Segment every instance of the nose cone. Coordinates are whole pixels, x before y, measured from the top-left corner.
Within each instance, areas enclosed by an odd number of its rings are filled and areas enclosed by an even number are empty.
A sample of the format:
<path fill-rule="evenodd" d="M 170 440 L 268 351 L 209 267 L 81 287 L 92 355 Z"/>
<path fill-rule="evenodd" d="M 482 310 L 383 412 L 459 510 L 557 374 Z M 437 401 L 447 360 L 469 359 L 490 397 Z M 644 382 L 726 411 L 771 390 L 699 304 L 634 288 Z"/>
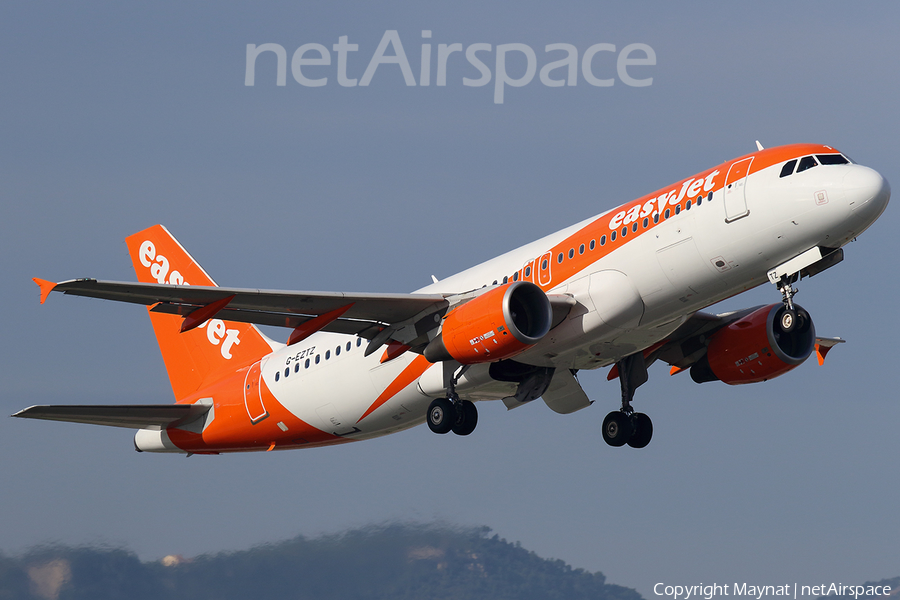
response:
<path fill-rule="evenodd" d="M 870 168 L 854 164 L 844 177 L 842 186 L 854 215 L 866 220 L 868 225 L 876 220 L 885 209 L 890 198 L 890 187 L 887 181 L 876 171 Z"/>

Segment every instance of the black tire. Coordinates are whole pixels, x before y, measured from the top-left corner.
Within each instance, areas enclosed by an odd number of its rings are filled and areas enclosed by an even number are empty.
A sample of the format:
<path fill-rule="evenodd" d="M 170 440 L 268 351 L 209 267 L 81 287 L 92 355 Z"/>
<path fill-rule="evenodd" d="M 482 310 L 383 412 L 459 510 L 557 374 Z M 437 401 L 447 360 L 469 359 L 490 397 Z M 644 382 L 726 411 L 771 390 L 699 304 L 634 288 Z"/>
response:
<path fill-rule="evenodd" d="M 779 326 L 783 332 L 788 333 L 794 329 L 797 324 L 798 319 L 797 316 L 797 312 L 793 310 L 786 310 L 779 316 Z"/>
<path fill-rule="evenodd" d="M 636 413 L 632 415 L 632 420 L 634 427 L 634 432 L 626 444 L 634 448 L 643 448 L 648 445 L 652 437 L 653 429 L 651 420 L 646 414 L 640 413 Z"/>
<path fill-rule="evenodd" d="M 604 441 L 609 445 L 615 447 L 620 447 L 626 444 L 633 434 L 633 427 L 632 420 L 624 413 L 620 411 L 613 411 L 607 415 L 603 422 L 602 433 Z"/>
<path fill-rule="evenodd" d="M 449 432 L 457 420 L 457 416 L 455 408 L 450 400 L 446 398 L 439 398 L 432 401 L 429 407 L 426 419 L 429 427 L 434 433 L 445 434 Z"/>
<path fill-rule="evenodd" d="M 476 406 L 470 401 L 462 401 L 462 408 L 455 424 L 453 425 L 452 430 L 456 435 L 465 436 L 471 434 L 477 426 L 478 414 Z"/>

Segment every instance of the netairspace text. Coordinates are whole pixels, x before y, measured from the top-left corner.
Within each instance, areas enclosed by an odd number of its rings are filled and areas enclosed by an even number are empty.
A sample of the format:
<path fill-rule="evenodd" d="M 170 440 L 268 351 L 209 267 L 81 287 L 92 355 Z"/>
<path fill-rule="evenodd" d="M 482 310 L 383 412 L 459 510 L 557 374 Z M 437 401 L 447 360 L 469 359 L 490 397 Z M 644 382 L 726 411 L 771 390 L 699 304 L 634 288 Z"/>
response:
<path fill-rule="evenodd" d="M 465 47 L 460 43 L 421 43 L 417 79 L 397 30 L 387 30 L 369 59 L 360 78 L 350 77 L 349 73 L 358 73 L 363 62 L 354 53 L 359 52 L 359 44 L 349 43 L 349 36 L 340 36 L 331 49 L 320 43 L 304 43 L 293 52 L 290 62 L 290 72 L 297 83 L 305 87 L 327 86 L 333 77 L 341 87 L 369 86 L 380 70 L 398 69 L 407 87 L 431 86 L 434 66 L 434 86 L 448 86 L 448 65 L 462 65 L 471 77 L 460 77 L 463 87 L 482 87 L 494 83 L 493 102 L 503 105 L 507 87 L 517 88 L 531 84 L 537 74 L 540 84 L 549 87 L 577 86 L 580 79 L 595 87 L 613 87 L 618 80 L 629 87 L 646 87 L 652 85 L 653 77 L 648 76 L 648 67 L 656 66 L 656 52 L 646 43 L 631 43 L 618 50 L 615 44 L 598 42 L 580 52 L 576 46 L 566 43 L 545 44 L 540 62 L 536 50 L 524 43 L 472 43 Z M 275 86 L 287 86 L 288 52 L 283 45 L 275 43 L 246 45 L 245 87 L 256 86 L 257 62 L 276 60 Z M 421 37 L 426 40 L 431 40 L 432 30 L 422 30 Z M 515 62 L 514 74 L 507 70 L 508 58 Z M 524 59 L 524 72 L 520 66 Z"/>

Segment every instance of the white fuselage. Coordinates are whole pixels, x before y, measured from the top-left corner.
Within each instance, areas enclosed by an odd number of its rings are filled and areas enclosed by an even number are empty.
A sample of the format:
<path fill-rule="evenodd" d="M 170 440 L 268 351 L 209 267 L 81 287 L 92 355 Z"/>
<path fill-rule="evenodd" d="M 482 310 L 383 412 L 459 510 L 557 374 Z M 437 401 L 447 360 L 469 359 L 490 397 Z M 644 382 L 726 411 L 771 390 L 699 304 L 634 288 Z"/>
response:
<path fill-rule="evenodd" d="M 767 281 L 767 271 L 814 247 L 839 248 L 869 227 L 885 208 L 889 194 L 886 183 L 877 172 L 857 164 L 823 165 L 780 178 L 783 160 L 734 182 L 726 180 L 725 165 L 660 191 L 634 203 L 608 211 L 418 290 L 422 293 L 456 294 L 500 283 L 515 273 L 539 284 L 550 295 L 571 295 L 576 303 L 567 317 L 536 345 L 515 357 L 516 361 L 534 365 L 584 369 L 600 368 L 663 340 L 696 311 Z M 355 336 L 319 332 L 293 346 L 279 347 L 262 362 L 262 377 L 278 401 L 298 418 L 319 429 L 355 440 L 383 435 L 421 423 L 430 401 L 444 392 L 442 366 L 438 363 L 384 400 L 385 392 L 418 355 L 409 352 L 382 364 L 379 352 L 364 358 L 365 345 Z M 486 364 L 471 366 L 456 388 L 461 398 L 475 400 L 500 399 L 514 392 L 516 384 L 493 381 Z M 628 206 L 644 207 L 630 224 L 620 216 Z M 613 231 L 618 239 L 616 248 L 603 253 L 600 236 L 610 245 Z M 581 260 L 575 273 L 566 271 L 567 260 Z M 688 190 L 702 201 L 685 205 Z M 366 415 L 378 398 L 384 402 Z M 673 200 L 680 200 L 675 215 Z"/>

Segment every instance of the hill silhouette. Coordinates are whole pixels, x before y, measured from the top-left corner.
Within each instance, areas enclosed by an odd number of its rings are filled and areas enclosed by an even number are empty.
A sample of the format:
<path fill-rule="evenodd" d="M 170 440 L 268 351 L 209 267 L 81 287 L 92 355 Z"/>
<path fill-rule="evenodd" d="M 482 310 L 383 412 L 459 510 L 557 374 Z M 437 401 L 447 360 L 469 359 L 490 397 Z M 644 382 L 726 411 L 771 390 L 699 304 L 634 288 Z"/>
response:
<path fill-rule="evenodd" d="M 116 548 L 54 546 L 37 548 L 17 557 L 0 556 L 0 600 L 161 599 L 222 600 L 279 597 L 295 599 L 390 600 L 416 599 L 519 600 L 642 600 L 635 590 L 607 583 L 603 573 L 574 569 L 561 560 L 547 559 L 490 533 L 489 528 L 461 528 L 432 525 L 392 524 L 365 528 L 313 538 L 301 536 L 286 541 L 258 546 L 247 550 L 203 555 L 190 559 L 171 556 L 160 561 L 142 562 L 131 552 Z"/>

